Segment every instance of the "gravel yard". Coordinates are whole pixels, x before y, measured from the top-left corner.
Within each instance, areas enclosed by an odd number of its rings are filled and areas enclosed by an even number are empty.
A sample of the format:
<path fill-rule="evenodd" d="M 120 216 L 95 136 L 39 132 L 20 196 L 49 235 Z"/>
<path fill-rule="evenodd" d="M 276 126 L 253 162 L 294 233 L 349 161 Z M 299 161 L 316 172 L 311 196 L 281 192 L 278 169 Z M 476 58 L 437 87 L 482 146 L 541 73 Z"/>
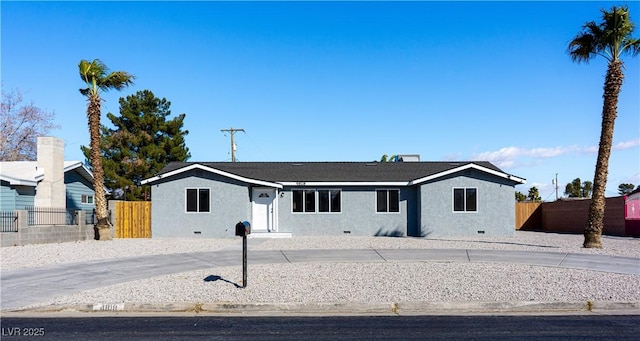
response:
<path fill-rule="evenodd" d="M 279 264 L 256 265 L 249 268 L 248 288 L 237 288 L 242 281 L 242 269 L 238 267 L 221 267 L 161 276 L 84 291 L 68 296 L 59 297 L 37 305 L 141 302 L 146 303 L 187 302 L 290 303 L 357 302 L 450 302 L 491 301 L 640 301 L 640 276 L 516 264 L 404 261 L 400 262 Z M 640 239 L 629 238 L 603 237 L 603 250 L 583 249 L 581 235 L 550 234 L 518 231 L 514 237 L 490 238 L 486 237 L 434 239 L 414 238 L 338 236 L 334 237 L 295 237 L 287 239 L 249 239 L 249 250 L 334 249 L 473 249 L 518 250 L 598 254 L 640 258 Z M 96 241 L 1 248 L 2 271 L 83 261 L 146 255 L 209 251 L 241 248 L 241 238 L 233 239 L 122 239 L 104 242 Z"/>

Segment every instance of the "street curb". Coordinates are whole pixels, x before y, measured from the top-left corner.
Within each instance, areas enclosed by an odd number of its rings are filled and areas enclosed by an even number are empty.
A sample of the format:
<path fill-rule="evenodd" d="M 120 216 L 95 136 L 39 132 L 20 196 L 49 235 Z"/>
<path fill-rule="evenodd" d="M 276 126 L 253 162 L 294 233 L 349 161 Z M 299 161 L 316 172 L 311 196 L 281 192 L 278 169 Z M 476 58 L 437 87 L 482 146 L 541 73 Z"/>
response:
<path fill-rule="evenodd" d="M 427 312 L 450 313 L 458 313 L 462 312 L 471 313 L 522 313 L 577 312 L 610 311 L 634 311 L 640 315 L 640 302 L 618 302 L 602 301 L 598 302 L 590 301 L 560 302 L 550 302 L 526 301 L 524 302 L 425 302 L 421 303 L 409 302 L 399 304 L 399 311 L 408 314 L 418 314 Z"/>
<path fill-rule="evenodd" d="M 104 304 L 60 305 L 12 310 L 3 310 L 2 315 L 38 314 L 43 313 L 81 313 L 85 314 L 100 313 L 110 313 L 114 314 L 123 313 L 133 314 L 138 313 L 155 313 L 168 314 L 183 313 L 225 315 L 380 315 L 439 315 L 462 314 L 506 314 L 521 313 L 525 314 L 540 313 L 596 313 L 619 312 L 640 315 L 640 301 L 630 302 L 596 301 L 552 302 L 526 301 L 528 302 L 411 302 L 367 303 L 241 303 L 226 302 L 206 303 L 126 303 Z"/>

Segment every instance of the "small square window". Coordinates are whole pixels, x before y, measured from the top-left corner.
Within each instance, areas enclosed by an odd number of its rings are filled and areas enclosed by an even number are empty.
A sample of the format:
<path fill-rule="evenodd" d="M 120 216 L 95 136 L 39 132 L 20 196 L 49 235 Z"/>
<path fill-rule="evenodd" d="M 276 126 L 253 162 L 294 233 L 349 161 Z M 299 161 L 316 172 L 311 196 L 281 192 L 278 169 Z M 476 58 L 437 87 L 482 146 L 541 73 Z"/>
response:
<path fill-rule="evenodd" d="M 292 211 L 298 213 L 314 213 L 316 209 L 316 205 L 315 190 L 292 190 Z"/>
<path fill-rule="evenodd" d="M 477 212 L 477 188 L 453 188 L 453 212 Z"/>
<path fill-rule="evenodd" d="M 210 212 L 210 189 L 206 188 L 187 188 L 186 191 L 186 212 Z"/>
<path fill-rule="evenodd" d="M 327 212 L 336 213 L 341 212 L 341 190 L 318 190 L 318 212 Z"/>
<path fill-rule="evenodd" d="M 400 212 L 400 201 L 399 190 L 376 190 L 376 212 L 381 213 L 395 213 Z"/>

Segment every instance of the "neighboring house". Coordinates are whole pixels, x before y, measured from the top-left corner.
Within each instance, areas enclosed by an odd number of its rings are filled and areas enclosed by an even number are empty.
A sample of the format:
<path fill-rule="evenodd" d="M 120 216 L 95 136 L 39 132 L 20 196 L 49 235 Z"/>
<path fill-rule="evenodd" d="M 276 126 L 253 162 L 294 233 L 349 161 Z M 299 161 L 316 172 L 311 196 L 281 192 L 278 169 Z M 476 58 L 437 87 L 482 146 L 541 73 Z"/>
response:
<path fill-rule="evenodd" d="M 506 173 L 489 162 L 242 162 L 235 163 L 222 162 L 184 163 L 178 162 L 167 165 L 157 176 L 141 182 L 152 186 L 152 233 L 154 237 L 233 237 L 235 223 L 246 220 L 252 224 L 252 234 L 291 235 L 355 235 L 424 236 L 435 237 L 450 236 L 497 235 L 506 236 L 515 234 L 515 185 L 525 183 L 524 179 Z"/>
<path fill-rule="evenodd" d="M 92 173 L 79 161 L 64 161 L 64 145 L 62 140 L 50 137 L 38 137 L 37 161 L 0 162 L 0 211 L 24 210 L 31 206 L 47 208 L 63 208 L 77 210 L 92 210 L 94 206 L 93 199 L 94 195 Z"/>

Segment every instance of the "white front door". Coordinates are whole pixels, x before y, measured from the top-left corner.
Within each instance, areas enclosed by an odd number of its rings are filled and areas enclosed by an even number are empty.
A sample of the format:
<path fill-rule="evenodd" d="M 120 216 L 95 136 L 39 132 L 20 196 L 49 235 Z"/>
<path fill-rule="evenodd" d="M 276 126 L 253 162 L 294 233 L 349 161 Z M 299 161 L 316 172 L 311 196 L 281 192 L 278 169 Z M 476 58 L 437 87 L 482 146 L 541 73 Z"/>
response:
<path fill-rule="evenodd" d="M 276 190 L 271 188 L 254 188 L 252 195 L 252 230 L 258 232 L 270 232 L 275 230 L 274 223 L 274 200 L 276 196 Z"/>

